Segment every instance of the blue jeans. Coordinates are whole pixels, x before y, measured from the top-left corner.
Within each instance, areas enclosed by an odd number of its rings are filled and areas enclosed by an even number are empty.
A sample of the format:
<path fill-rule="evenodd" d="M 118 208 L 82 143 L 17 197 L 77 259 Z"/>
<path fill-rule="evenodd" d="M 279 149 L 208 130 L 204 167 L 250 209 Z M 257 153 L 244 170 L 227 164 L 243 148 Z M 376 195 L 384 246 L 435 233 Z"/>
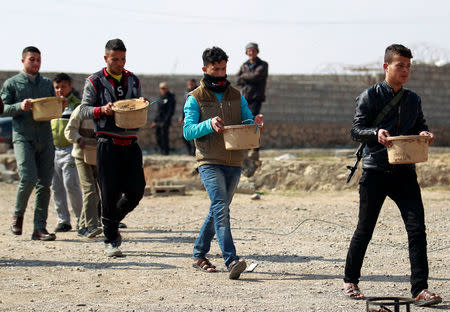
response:
<path fill-rule="evenodd" d="M 204 258 L 210 249 L 211 241 L 217 233 L 217 239 L 227 268 L 234 260 L 240 259 L 238 258 L 231 233 L 229 207 L 238 184 L 241 172 L 241 167 L 236 167 L 220 165 L 203 165 L 198 168 L 202 182 L 208 194 L 211 201 L 210 209 L 194 245 L 193 252 L 193 259 L 200 259 Z"/>

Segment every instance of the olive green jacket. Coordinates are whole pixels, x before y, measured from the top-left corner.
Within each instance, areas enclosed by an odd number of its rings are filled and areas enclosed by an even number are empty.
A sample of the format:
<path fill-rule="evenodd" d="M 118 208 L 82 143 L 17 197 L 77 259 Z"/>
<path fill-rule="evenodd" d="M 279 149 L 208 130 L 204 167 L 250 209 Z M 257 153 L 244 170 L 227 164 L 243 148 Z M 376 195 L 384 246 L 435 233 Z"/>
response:
<path fill-rule="evenodd" d="M 0 93 L 2 99 L 5 105 L 3 116 L 9 116 L 13 117 L 12 128 L 13 126 L 13 142 L 18 141 L 52 142 L 52 136 L 50 121 L 35 121 L 32 116 L 32 110 L 24 111 L 20 108 L 22 100 L 30 98 L 35 99 L 45 97 L 55 96 L 53 85 L 51 80 L 43 76 L 38 73 L 34 82 L 31 82 L 28 75 L 22 72 L 5 81 Z"/>

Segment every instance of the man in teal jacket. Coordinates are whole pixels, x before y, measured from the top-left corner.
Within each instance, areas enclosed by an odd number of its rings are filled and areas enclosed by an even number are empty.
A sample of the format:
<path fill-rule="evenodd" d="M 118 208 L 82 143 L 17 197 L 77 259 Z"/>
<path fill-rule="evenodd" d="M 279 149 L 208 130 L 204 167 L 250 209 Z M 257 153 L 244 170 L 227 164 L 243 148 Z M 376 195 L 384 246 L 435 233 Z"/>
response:
<path fill-rule="evenodd" d="M 36 188 L 33 240 L 55 240 L 56 236 L 47 232 L 46 226 L 53 170 L 54 149 L 50 121 L 34 121 L 31 110 L 33 104 L 32 99 L 55 96 L 51 80 L 39 74 L 41 62 L 41 52 L 35 47 L 30 46 L 25 48 L 22 53 L 23 71 L 9 79 L 5 81 L 0 93 L 5 106 L 3 116 L 12 116 L 13 138 L 14 150 L 20 178 L 11 228 L 12 234 L 21 235 L 24 214 L 33 188 Z"/>

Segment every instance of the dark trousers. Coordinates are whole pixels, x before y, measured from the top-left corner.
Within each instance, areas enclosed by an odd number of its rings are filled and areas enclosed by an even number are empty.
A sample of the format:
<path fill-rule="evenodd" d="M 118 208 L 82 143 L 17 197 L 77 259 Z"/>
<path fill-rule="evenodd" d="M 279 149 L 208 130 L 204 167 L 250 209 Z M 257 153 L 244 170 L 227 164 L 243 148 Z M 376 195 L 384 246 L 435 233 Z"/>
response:
<path fill-rule="evenodd" d="M 159 145 L 160 153 L 163 155 L 168 155 L 169 153 L 169 127 L 170 125 L 165 124 L 161 126 L 156 126 L 156 136 L 158 147 Z"/>
<path fill-rule="evenodd" d="M 195 156 L 195 146 L 193 142 L 193 140 L 189 140 L 189 141 L 184 138 L 184 136 L 182 136 L 182 139 L 186 147 L 187 154 L 191 156 Z"/>
<path fill-rule="evenodd" d="M 389 196 L 397 205 L 399 209 L 407 231 L 409 250 L 409 257 L 411 268 L 411 292 L 414 297 L 422 290 L 428 288 L 427 280 L 429 275 L 427 256 L 427 246 L 424 219 L 424 210 L 419 186 L 417 182 L 417 177 L 415 171 L 409 168 L 404 168 L 391 173 L 379 172 L 371 170 L 364 170 L 363 174 L 360 181 L 360 203 L 358 224 L 351 241 L 347 256 L 345 270 L 345 276 L 344 281 L 347 283 L 358 283 L 365 253 L 372 236 L 380 211 L 386 196 Z"/>
<path fill-rule="evenodd" d="M 99 185 L 102 210 L 102 220 L 105 238 L 105 243 L 115 242 L 119 237 L 118 225 L 120 221 L 137 206 L 144 193 L 145 185 L 145 181 L 143 169 L 142 154 L 140 146 L 136 143 L 126 146 L 115 145 L 108 139 L 98 139 L 97 144 L 97 159 L 98 181 Z"/>
<path fill-rule="evenodd" d="M 254 116 L 258 115 L 260 112 L 262 105 L 262 101 L 250 100 L 248 100 L 248 106 L 253 115 Z"/>
<path fill-rule="evenodd" d="M 254 117 L 259 114 L 262 106 L 262 101 L 250 100 L 248 102 L 248 106 Z M 255 160 L 259 160 L 259 148 L 254 148 L 256 149 L 252 149 L 251 156 L 249 157 Z"/>

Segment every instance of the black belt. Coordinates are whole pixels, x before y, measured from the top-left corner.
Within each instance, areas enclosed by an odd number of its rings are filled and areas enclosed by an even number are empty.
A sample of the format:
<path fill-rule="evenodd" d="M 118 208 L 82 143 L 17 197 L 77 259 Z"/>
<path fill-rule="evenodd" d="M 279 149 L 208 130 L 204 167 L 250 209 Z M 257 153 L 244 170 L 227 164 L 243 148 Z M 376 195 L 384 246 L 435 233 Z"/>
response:
<path fill-rule="evenodd" d="M 97 141 L 107 143 L 111 143 L 117 146 L 129 146 L 136 143 L 137 142 L 137 138 L 123 138 L 105 137 L 98 137 Z"/>

